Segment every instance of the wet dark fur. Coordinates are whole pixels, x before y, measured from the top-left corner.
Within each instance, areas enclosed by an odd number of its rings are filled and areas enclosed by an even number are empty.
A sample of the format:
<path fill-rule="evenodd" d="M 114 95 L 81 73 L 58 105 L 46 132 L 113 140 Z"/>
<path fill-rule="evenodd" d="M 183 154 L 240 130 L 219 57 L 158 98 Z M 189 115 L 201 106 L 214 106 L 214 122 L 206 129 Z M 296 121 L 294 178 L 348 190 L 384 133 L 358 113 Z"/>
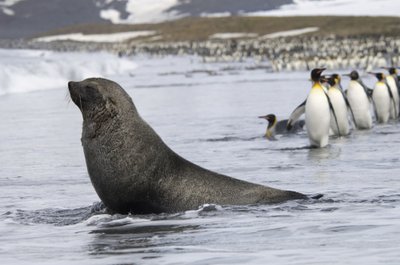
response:
<path fill-rule="evenodd" d="M 95 190 L 106 206 L 117 213 L 146 213 L 177 212 L 196 208 L 206 203 L 214 203 L 224 205 L 237 205 L 263 203 L 276 203 L 292 199 L 303 199 L 304 195 L 296 192 L 274 189 L 225 176 L 202 168 L 184 159 L 171 150 L 145 121 L 139 115 L 129 95 L 115 82 L 99 78 L 92 78 L 77 82 L 69 82 L 68 87 L 73 101 L 81 110 L 83 117 L 82 143 L 88 171 Z"/>

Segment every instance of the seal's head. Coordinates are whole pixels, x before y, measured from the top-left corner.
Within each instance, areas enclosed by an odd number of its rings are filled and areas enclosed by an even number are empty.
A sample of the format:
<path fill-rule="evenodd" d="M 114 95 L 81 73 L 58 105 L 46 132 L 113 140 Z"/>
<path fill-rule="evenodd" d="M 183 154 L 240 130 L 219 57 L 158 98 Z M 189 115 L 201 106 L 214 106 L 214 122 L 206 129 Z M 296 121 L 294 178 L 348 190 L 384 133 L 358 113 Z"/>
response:
<path fill-rule="evenodd" d="M 89 78 L 79 82 L 69 81 L 68 86 L 72 101 L 78 106 L 82 113 L 84 120 L 92 120 L 101 118 L 103 119 L 113 117 L 118 113 L 124 113 L 132 111 L 136 111 L 132 101 L 128 94 L 116 83 L 110 80 L 99 78 Z"/>

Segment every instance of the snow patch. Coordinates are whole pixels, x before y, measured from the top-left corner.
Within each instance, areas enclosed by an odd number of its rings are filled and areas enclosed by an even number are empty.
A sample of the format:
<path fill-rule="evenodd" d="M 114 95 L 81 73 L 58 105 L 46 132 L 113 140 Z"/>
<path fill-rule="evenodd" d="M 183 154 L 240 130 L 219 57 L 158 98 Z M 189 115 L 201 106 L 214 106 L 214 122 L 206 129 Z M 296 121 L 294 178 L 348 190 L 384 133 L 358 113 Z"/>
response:
<path fill-rule="evenodd" d="M 309 15 L 313 16 L 324 15 L 334 15 L 338 16 L 342 15 L 357 16 L 400 16 L 400 1 L 398 0 L 299 0 L 293 0 L 294 4 L 283 5 L 279 9 L 246 13 L 240 13 L 245 16 L 304 16 Z M 182 3 L 182 0 L 127 0 L 126 7 L 126 12 L 130 15 L 125 19 L 121 17 L 121 13 L 117 10 L 113 8 L 107 8 L 100 11 L 100 16 L 105 19 L 117 24 L 120 23 L 154 23 L 177 19 L 189 15 L 187 14 L 180 14 L 176 11 L 169 11 L 169 9 Z M 13 5 L 22 1 L 28 0 L 0 0 L 0 12 L 11 16 L 14 15 Z M 222 17 L 231 16 L 229 11 L 214 13 L 211 11 L 202 13 L 200 16 L 205 17 Z M 103 0 L 107 4 L 117 0 Z M 103 6 L 96 2 L 99 7 Z"/>
<path fill-rule="evenodd" d="M 398 0 L 312 0 L 293 0 L 294 4 L 283 5 L 279 9 L 246 13 L 242 13 L 245 16 L 313 16 L 326 15 L 339 16 L 343 15 L 354 16 L 400 16 L 400 1 Z M 177 19 L 187 15 L 166 11 L 181 2 L 178 0 L 129 0 L 126 11 L 131 14 L 127 19 L 119 22 L 120 23 L 153 23 Z M 219 13 L 204 13 L 200 15 L 204 17 L 222 17 L 231 16 L 230 12 L 221 12 Z"/>
<path fill-rule="evenodd" d="M 300 35 L 307 33 L 318 31 L 320 29 L 317 27 L 308 27 L 306 28 L 299 29 L 284 31 L 276 32 L 262 36 L 261 38 L 264 39 L 276 38 L 280 37 L 284 37 Z"/>
<path fill-rule="evenodd" d="M 245 15 L 252 16 L 318 16 L 322 15 L 345 16 L 400 16 L 400 1 L 396 0 L 342 0 L 322 0 L 318 1 L 312 0 L 294 0 L 292 4 L 284 5 L 279 9 L 275 10 L 263 11 L 248 13 Z"/>
<path fill-rule="evenodd" d="M 67 40 L 73 41 L 86 42 L 105 42 L 109 43 L 116 42 L 120 42 L 139 37 L 150 36 L 157 34 L 155 31 L 133 31 L 131 32 L 125 32 L 106 34 L 90 34 L 86 35 L 81 33 L 74 33 L 62 35 L 56 35 L 37 38 L 34 40 L 41 42 L 47 42 Z"/>
<path fill-rule="evenodd" d="M 4 7 L 1 9 L 4 14 L 11 16 L 15 15 L 15 12 L 12 10 L 8 8 Z"/>
<path fill-rule="evenodd" d="M 179 0 L 130 0 L 127 4 L 127 10 L 131 15 L 128 17 L 126 22 L 133 23 L 153 23 L 165 21 L 179 18 L 180 16 L 174 12 L 165 12 L 170 8 L 178 4 Z"/>
<path fill-rule="evenodd" d="M 25 0 L 0 0 L 0 11 L 9 16 L 14 16 L 15 14 L 15 13 L 12 9 L 8 8 L 11 7 L 17 3 Z"/>
<path fill-rule="evenodd" d="M 19 2 L 26 1 L 24 0 L 2 0 L 2 1 L 0 0 L 0 6 L 5 6 L 9 7 L 14 5 Z"/>
<path fill-rule="evenodd" d="M 120 12 L 118 10 L 112 9 L 108 9 L 106 10 L 102 10 L 100 13 L 100 17 L 106 20 L 109 20 L 113 23 L 118 24 L 116 23 L 121 23 Z"/>
<path fill-rule="evenodd" d="M 231 16 L 231 13 L 229 12 L 222 12 L 220 13 L 201 13 L 200 16 L 203 17 L 211 17 L 209 18 L 218 17 L 227 17 Z"/>
<path fill-rule="evenodd" d="M 216 33 L 210 36 L 211 39 L 226 39 L 243 38 L 254 38 L 258 36 L 258 34 L 254 33 Z"/>

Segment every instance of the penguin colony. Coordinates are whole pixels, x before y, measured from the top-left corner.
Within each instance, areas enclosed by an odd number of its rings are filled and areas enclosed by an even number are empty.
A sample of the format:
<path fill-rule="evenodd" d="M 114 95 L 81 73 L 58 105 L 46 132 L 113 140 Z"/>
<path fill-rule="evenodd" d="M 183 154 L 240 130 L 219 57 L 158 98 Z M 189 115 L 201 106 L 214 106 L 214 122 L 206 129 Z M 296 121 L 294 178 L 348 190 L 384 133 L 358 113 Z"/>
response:
<path fill-rule="evenodd" d="M 373 127 L 373 115 L 377 123 L 384 124 L 390 120 L 397 121 L 399 117 L 399 103 L 400 89 L 399 78 L 397 74 L 397 68 L 393 67 L 385 68 L 389 73 L 377 72 L 369 72 L 369 74 L 374 75 L 377 79 L 373 89 L 369 88 L 364 84 L 356 70 L 342 76 L 350 77 L 350 81 L 346 91 L 342 89 L 340 75 L 334 74 L 327 76 L 322 74 L 325 68 L 316 68 L 311 71 L 311 75 L 312 87 L 307 97 L 292 113 L 287 121 L 285 121 L 287 132 L 294 132 L 293 127 L 298 125 L 300 116 L 305 115 L 305 126 L 311 147 L 319 148 L 327 146 L 329 141 L 329 136 L 334 135 L 340 137 L 349 135 L 351 123 L 355 129 L 366 130 Z M 265 137 L 269 139 L 274 139 L 274 135 L 277 134 L 276 127 L 280 124 L 277 120 L 275 115 L 271 114 L 258 117 L 268 120 L 268 125 Z M 370 111 L 373 110 L 374 114 Z"/>
<path fill-rule="evenodd" d="M 149 54 L 157 56 L 176 55 L 197 55 L 203 58 L 203 62 L 239 62 L 248 59 L 252 59 L 256 62 L 268 62 L 269 70 L 274 72 L 283 71 L 299 71 L 310 70 L 319 66 L 323 65 L 330 69 L 362 69 L 366 71 L 389 65 L 400 65 L 400 38 L 394 37 L 345 37 L 347 38 L 332 36 L 298 36 L 296 37 L 284 37 L 272 39 L 210 40 L 198 42 L 180 42 L 172 43 L 162 42 L 135 44 L 122 47 L 119 53 L 124 55 L 139 54 Z"/>
<path fill-rule="evenodd" d="M 123 56 L 142 54 L 158 57 L 173 55 L 195 55 L 201 57 L 204 62 L 235 62 L 249 59 L 259 63 L 265 62 L 268 71 L 299 71 L 310 70 L 324 64 L 328 69 L 362 69 L 366 71 L 389 65 L 400 65 L 400 38 L 385 36 L 341 37 L 333 36 L 307 36 L 285 37 L 270 39 L 255 38 L 251 39 L 235 39 L 195 41 L 167 42 L 160 41 L 150 42 L 140 42 L 136 41 L 120 43 L 82 43 L 70 41 L 41 42 L 17 40 L 6 42 L 0 39 L 0 47 L 7 48 L 44 49 L 59 51 L 108 51 Z"/>

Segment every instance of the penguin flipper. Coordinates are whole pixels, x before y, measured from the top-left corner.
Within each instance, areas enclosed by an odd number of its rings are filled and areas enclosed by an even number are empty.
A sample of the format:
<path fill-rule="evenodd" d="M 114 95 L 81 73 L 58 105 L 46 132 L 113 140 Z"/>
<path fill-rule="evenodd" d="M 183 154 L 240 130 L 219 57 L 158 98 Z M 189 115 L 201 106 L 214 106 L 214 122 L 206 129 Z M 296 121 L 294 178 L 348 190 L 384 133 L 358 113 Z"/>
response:
<path fill-rule="evenodd" d="M 350 111 L 352 118 L 353 121 L 356 128 L 357 128 L 356 120 L 354 114 L 354 113 L 348 100 L 347 95 L 343 92 L 342 91 L 342 95 L 345 101 L 347 107 Z M 346 91 L 347 93 L 347 90 Z"/>
<path fill-rule="evenodd" d="M 400 98 L 400 85 L 399 78 L 396 74 L 395 78 L 396 76 L 395 80 L 397 88 L 397 91 Z M 398 107 L 400 108 L 400 103 Z"/>
<path fill-rule="evenodd" d="M 375 118 L 378 119 L 378 115 L 376 105 L 374 100 L 373 99 L 372 97 L 371 100 L 374 112 Z"/>
<path fill-rule="evenodd" d="M 398 112 L 396 104 L 394 98 L 393 94 L 388 84 L 387 83 L 386 81 L 385 84 L 388 90 L 391 101 L 393 103 L 395 110 L 396 115 Z"/>
<path fill-rule="evenodd" d="M 301 115 L 305 113 L 305 108 L 306 100 L 303 101 L 305 102 L 303 102 L 297 107 L 295 109 L 291 114 L 288 120 L 286 127 L 287 130 L 291 130 L 293 126 L 294 123 L 298 120 Z"/>
<path fill-rule="evenodd" d="M 397 82 L 396 81 L 398 89 L 399 91 L 399 95 L 400 93 L 400 76 L 396 76 L 396 80 Z"/>
<path fill-rule="evenodd" d="M 335 119 L 335 121 L 338 131 L 339 136 L 341 136 L 340 131 L 340 129 L 338 123 L 337 117 L 334 109 L 330 99 L 327 93 L 325 93 L 325 94 L 327 98 L 330 110 L 332 113 Z"/>
<path fill-rule="evenodd" d="M 399 76 L 396 76 L 395 81 L 396 81 L 397 91 L 400 97 L 400 87 Z"/>
<path fill-rule="evenodd" d="M 359 84 L 363 87 L 366 94 L 369 99 L 372 100 L 373 89 L 372 89 L 368 87 L 360 80 L 359 79 Z"/>
<path fill-rule="evenodd" d="M 371 98 L 372 98 L 373 90 L 374 89 L 368 88 L 367 89 L 367 95 Z"/>

